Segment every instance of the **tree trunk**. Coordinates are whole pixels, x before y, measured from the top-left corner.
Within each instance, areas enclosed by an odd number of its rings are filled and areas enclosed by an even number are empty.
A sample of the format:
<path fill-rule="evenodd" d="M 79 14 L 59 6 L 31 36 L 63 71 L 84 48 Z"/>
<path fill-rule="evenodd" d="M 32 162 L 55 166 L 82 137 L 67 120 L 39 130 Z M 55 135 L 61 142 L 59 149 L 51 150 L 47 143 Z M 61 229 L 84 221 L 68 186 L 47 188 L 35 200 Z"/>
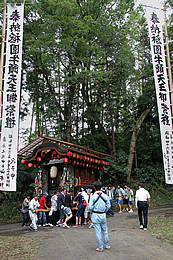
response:
<path fill-rule="evenodd" d="M 129 155 L 128 159 L 127 166 L 129 170 L 129 173 L 127 177 L 127 182 L 129 183 L 130 181 L 131 173 L 133 162 L 135 150 L 136 142 L 138 134 L 140 130 L 140 128 L 142 124 L 146 117 L 149 113 L 153 107 L 155 105 L 156 101 L 152 101 L 154 102 L 150 105 L 148 109 L 144 110 L 139 118 L 135 124 L 134 127 L 132 135 L 130 144 Z"/>

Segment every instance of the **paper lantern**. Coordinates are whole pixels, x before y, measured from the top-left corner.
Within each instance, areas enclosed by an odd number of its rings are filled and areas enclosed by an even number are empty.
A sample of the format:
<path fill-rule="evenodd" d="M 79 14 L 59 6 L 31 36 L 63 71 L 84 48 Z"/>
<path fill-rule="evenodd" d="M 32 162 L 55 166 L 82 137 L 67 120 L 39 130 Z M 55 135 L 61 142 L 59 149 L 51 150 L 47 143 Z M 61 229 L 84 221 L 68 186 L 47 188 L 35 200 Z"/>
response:
<path fill-rule="evenodd" d="M 55 155 L 56 155 L 56 151 L 53 151 L 52 154 Z"/>
<path fill-rule="evenodd" d="M 98 162 L 98 160 L 96 158 L 95 161 L 96 165 Z"/>
<path fill-rule="evenodd" d="M 57 176 L 57 167 L 56 166 L 52 166 L 50 169 L 50 177 L 52 178 L 56 178 Z"/>
<path fill-rule="evenodd" d="M 78 153 L 76 156 L 76 159 L 80 159 L 80 155 Z"/>
<path fill-rule="evenodd" d="M 82 160 L 83 159 L 84 162 L 86 160 L 86 156 L 83 156 Z"/>
<path fill-rule="evenodd" d="M 72 164 L 75 165 L 76 163 L 76 161 L 74 160 L 72 160 Z"/>
<path fill-rule="evenodd" d="M 100 160 L 98 160 L 98 164 L 100 164 Z"/>
<path fill-rule="evenodd" d="M 68 158 L 64 158 L 63 161 L 64 163 L 68 163 Z"/>
<path fill-rule="evenodd" d="M 73 153 L 72 156 L 72 158 L 76 158 L 76 153 Z"/>
<path fill-rule="evenodd" d="M 93 159 L 93 163 L 95 163 L 95 159 Z"/>
<path fill-rule="evenodd" d="M 26 164 L 26 160 L 24 159 L 22 159 L 21 162 L 22 164 Z"/>
<path fill-rule="evenodd" d="M 79 161 L 78 160 L 76 164 L 79 165 Z"/>
<path fill-rule="evenodd" d="M 79 159 L 82 160 L 83 158 L 82 154 L 81 156 L 80 154 Z"/>
<path fill-rule="evenodd" d="M 57 158 L 60 159 L 61 159 L 61 157 L 58 153 Z"/>
<path fill-rule="evenodd" d="M 31 168 L 33 167 L 33 164 L 32 163 L 28 163 L 28 167 Z"/>
<path fill-rule="evenodd" d="M 45 153 L 41 153 L 41 157 L 45 158 L 43 157 L 45 157 Z"/>
<path fill-rule="evenodd" d="M 37 164 L 33 164 L 33 168 L 36 169 L 37 168 Z"/>
<path fill-rule="evenodd" d="M 68 163 L 71 163 L 71 159 L 68 159 Z"/>
<path fill-rule="evenodd" d="M 72 152 L 68 152 L 67 155 L 69 157 L 71 157 L 72 156 Z"/>
<path fill-rule="evenodd" d="M 41 157 L 38 157 L 37 160 L 37 162 L 41 162 Z"/>

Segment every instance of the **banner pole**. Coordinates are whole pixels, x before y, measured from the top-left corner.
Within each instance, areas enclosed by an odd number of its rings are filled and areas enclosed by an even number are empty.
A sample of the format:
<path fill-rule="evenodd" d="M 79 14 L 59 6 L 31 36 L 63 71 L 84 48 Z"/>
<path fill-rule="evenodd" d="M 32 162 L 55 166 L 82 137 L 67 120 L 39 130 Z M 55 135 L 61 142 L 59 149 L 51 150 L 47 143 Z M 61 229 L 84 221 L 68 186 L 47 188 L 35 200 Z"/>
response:
<path fill-rule="evenodd" d="M 165 32 L 166 44 L 167 60 L 168 69 L 169 79 L 169 87 L 171 94 L 171 98 L 172 114 L 172 118 L 173 116 L 173 91 L 172 80 L 171 65 L 170 59 L 169 46 L 168 37 L 167 26 L 166 11 L 166 6 L 164 2 L 164 14 L 165 28 Z"/>

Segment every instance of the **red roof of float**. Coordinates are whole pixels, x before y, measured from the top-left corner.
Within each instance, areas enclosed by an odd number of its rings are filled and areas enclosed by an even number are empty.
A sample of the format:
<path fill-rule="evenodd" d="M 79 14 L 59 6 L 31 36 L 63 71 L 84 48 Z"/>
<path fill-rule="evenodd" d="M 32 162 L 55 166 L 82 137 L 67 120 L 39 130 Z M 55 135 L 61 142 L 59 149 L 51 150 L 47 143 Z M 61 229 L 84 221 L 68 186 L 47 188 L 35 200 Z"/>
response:
<path fill-rule="evenodd" d="M 106 160 L 106 157 L 110 157 L 115 159 L 115 157 L 110 155 L 109 155 L 99 152 L 80 146 L 70 143 L 58 140 L 48 137 L 42 136 L 40 136 L 34 140 L 24 147 L 18 151 L 18 156 L 24 157 L 30 161 L 32 161 L 40 151 L 44 152 L 45 149 L 53 149 L 59 153 L 62 157 L 68 156 L 72 156 L 72 158 L 75 158 L 75 153 L 77 157 L 78 156 L 80 155 L 79 159 L 84 160 L 86 160 L 84 158 L 85 156 L 95 158 L 95 160 L 99 160 L 103 159 Z"/>

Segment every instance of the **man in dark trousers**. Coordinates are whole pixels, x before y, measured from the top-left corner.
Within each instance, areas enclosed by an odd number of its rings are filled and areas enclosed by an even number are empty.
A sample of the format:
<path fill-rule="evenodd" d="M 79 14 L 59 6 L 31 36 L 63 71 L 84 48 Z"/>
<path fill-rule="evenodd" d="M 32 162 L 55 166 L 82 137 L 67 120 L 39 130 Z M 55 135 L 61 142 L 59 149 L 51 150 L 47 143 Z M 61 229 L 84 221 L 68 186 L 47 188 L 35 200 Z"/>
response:
<path fill-rule="evenodd" d="M 145 189 L 144 190 L 144 185 L 145 184 L 141 183 L 139 185 L 139 190 L 136 191 L 136 208 L 138 209 L 138 213 L 140 225 L 140 229 L 143 229 L 145 232 L 147 229 L 148 213 L 148 207 L 150 207 L 150 196 L 149 192 Z M 143 223 L 142 214 L 143 212 L 144 220 L 144 226 Z M 148 200 L 148 204 L 147 202 Z"/>
<path fill-rule="evenodd" d="M 64 205 L 66 190 L 67 189 L 63 189 L 59 195 L 58 194 L 57 203 L 57 208 L 59 209 L 60 215 L 60 219 L 57 223 L 57 226 L 63 227 L 62 226 L 61 224 L 63 224 L 64 218 L 65 216 L 64 211 L 62 206 Z"/>
<path fill-rule="evenodd" d="M 91 219 L 94 225 L 96 236 L 97 241 L 98 245 L 98 248 L 96 248 L 96 251 L 102 252 L 103 250 L 103 245 L 101 233 L 102 232 L 104 240 L 105 247 L 106 249 L 110 249 L 111 248 L 109 245 L 109 240 L 107 228 L 106 217 L 106 213 L 111 206 L 109 199 L 109 197 L 101 191 L 102 183 L 99 181 L 95 181 L 94 184 L 94 188 L 95 192 L 91 198 L 90 199 L 89 205 L 88 210 L 89 208 L 90 213 L 92 213 Z"/>

